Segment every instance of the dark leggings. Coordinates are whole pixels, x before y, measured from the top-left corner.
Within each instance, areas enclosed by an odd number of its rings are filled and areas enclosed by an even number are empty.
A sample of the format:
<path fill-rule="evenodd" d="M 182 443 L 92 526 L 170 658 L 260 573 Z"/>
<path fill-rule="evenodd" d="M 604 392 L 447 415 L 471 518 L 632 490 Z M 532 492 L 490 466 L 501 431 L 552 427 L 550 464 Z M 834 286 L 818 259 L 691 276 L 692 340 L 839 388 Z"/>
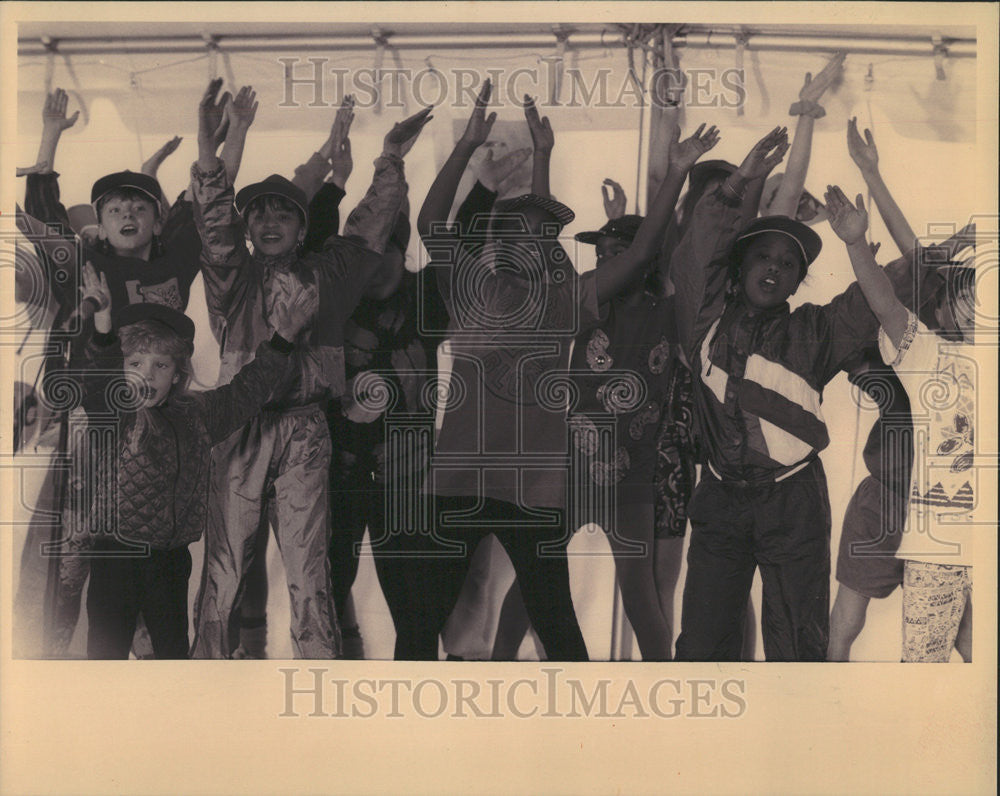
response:
<path fill-rule="evenodd" d="M 376 566 L 397 631 L 395 654 L 397 660 L 438 660 L 438 637 L 456 602 L 476 546 L 489 534 L 494 532 L 513 564 L 528 615 L 550 661 L 587 661 L 587 651 L 572 604 L 566 549 L 569 539 L 561 510 L 544 509 L 550 517 L 540 518 L 512 504 L 500 500 L 440 496 L 435 499 L 433 534 L 389 533 L 372 540 Z"/>
<path fill-rule="evenodd" d="M 111 542 L 102 546 L 101 555 L 92 559 L 87 600 L 88 622 L 88 657 L 92 659 L 128 659 L 138 617 L 141 613 L 147 626 L 156 659 L 183 659 L 188 657 L 188 584 L 192 563 L 188 546 L 167 550 L 151 550 L 145 557 Z"/>

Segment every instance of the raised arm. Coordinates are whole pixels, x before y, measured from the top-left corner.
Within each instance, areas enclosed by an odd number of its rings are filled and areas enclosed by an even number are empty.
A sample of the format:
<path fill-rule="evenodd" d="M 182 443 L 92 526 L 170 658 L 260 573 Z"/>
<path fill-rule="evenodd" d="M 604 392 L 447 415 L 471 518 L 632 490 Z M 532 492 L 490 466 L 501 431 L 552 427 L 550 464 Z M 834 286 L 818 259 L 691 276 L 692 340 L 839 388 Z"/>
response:
<path fill-rule="evenodd" d="M 683 237 L 671 255 L 671 277 L 676 289 L 675 305 L 678 331 L 685 354 L 692 365 L 695 361 L 694 348 L 710 325 L 722 311 L 728 275 L 728 255 L 738 233 L 745 225 L 744 216 L 745 192 L 748 186 L 763 178 L 780 162 L 788 148 L 786 128 L 775 128 L 755 144 L 737 170 L 714 192 L 704 194 L 696 204 Z"/>
<path fill-rule="evenodd" d="M 152 177 L 156 179 L 159 168 L 162 164 L 172 153 L 176 151 L 182 140 L 181 136 L 175 136 L 169 140 L 155 152 L 142 164 L 140 169 L 141 173 Z M 165 196 L 161 196 L 161 201 L 164 209 L 170 204 Z"/>
<path fill-rule="evenodd" d="M 254 121 L 258 106 L 255 92 L 251 86 L 243 86 L 226 106 L 225 115 L 228 125 L 221 155 L 230 183 L 234 185 L 241 164 L 248 131 Z"/>
<path fill-rule="evenodd" d="M 790 106 L 790 114 L 799 116 L 790 150 L 785 173 L 770 209 L 770 214 L 795 218 L 796 213 L 804 186 L 811 154 L 811 146 L 815 121 L 826 113 L 819 102 L 826 90 L 841 77 L 846 53 L 840 52 L 833 57 L 815 78 L 807 72 L 804 84 L 799 93 L 799 101 Z"/>
<path fill-rule="evenodd" d="M 848 122 L 847 137 L 848 149 L 852 158 L 859 169 L 867 185 L 892 238 L 900 252 L 904 254 L 912 250 L 916 242 L 916 235 L 892 196 L 880 173 L 878 165 L 878 153 L 872 133 L 869 129 L 864 129 L 864 141 L 858 132 L 856 116 Z"/>
<path fill-rule="evenodd" d="M 524 111 L 533 144 L 532 177 L 532 193 L 546 198 L 550 197 L 550 169 L 551 153 L 554 146 L 554 135 L 548 117 L 540 117 L 533 98 L 525 94 L 524 101 Z"/>
<path fill-rule="evenodd" d="M 838 186 L 828 186 L 825 198 L 829 214 L 830 225 L 845 244 L 859 285 L 869 306 L 894 346 L 898 348 L 906 330 L 909 314 L 903 303 L 897 298 L 888 275 L 877 264 L 865 237 L 868 226 L 868 217 L 864 207 L 863 197 L 859 194 L 853 206 Z"/>
<path fill-rule="evenodd" d="M 404 158 L 413 146 L 425 125 L 433 118 L 430 114 L 433 108 L 428 107 L 395 124 L 384 138 L 383 152 L 375 162 L 375 171 L 372 183 L 364 198 L 346 219 L 342 237 L 355 239 L 371 251 L 382 254 L 394 227 L 399 213 L 407 196 L 408 187 L 404 175 Z"/>
<path fill-rule="evenodd" d="M 662 183 L 667 176 L 670 160 L 670 150 L 674 129 L 680 129 L 682 108 L 685 85 L 685 77 L 679 66 L 679 60 L 673 46 L 673 37 L 682 28 L 683 24 L 663 24 L 660 30 L 659 52 L 655 55 L 662 58 L 662 66 L 654 72 L 652 88 L 653 100 L 651 108 L 651 134 L 650 138 L 646 206 L 651 206 Z M 626 214 L 623 208 L 621 215 Z"/>
<path fill-rule="evenodd" d="M 715 146 L 719 139 L 718 133 L 714 125 L 706 131 L 703 123 L 691 137 L 682 142 L 678 142 L 679 132 L 675 127 L 672 136 L 670 164 L 667 175 L 628 249 L 604 261 L 597 270 L 596 277 L 598 303 L 605 303 L 621 292 L 640 275 L 643 269 L 659 253 L 667 225 L 686 177 L 691 168 L 703 154 Z"/>
<path fill-rule="evenodd" d="M 492 113 L 487 117 L 485 113 L 491 95 L 491 82 L 487 79 L 484 83 L 477 98 L 473 112 L 466 129 L 435 179 L 419 212 L 417 222 L 418 232 L 423 239 L 430 235 L 432 226 L 436 223 L 445 223 L 449 215 L 459 183 L 473 153 L 488 137 L 496 118 L 496 113 Z"/>
<path fill-rule="evenodd" d="M 46 164 L 39 173 L 48 173 L 54 170 L 55 157 L 56 151 L 62 132 L 75 124 L 79 116 L 79 109 L 69 118 L 66 114 L 68 102 L 68 95 L 63 89 L 59 88 L 48 94 L 42 111 L 43 125 L 43 130 L 35 165 Z"/>

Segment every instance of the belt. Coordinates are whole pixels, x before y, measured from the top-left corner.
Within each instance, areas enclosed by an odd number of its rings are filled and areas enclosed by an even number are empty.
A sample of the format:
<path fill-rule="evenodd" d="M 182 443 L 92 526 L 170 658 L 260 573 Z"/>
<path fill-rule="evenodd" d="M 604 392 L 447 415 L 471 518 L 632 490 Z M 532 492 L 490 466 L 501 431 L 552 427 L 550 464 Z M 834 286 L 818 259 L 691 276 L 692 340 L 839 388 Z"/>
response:
<path fill-rule="evenodd" d="M 818 458 L 817 454 L 813 454 L 800 462 L 785 469 L 778 475 L 771 475 L 749 480 L 747 479 L 725 479 L 710 462 L 707 462 L 707 467 L 720 482 L 729 483 L 741 486 L 761 485 L 771 483 L 778 483 L 799 472 Z"/>

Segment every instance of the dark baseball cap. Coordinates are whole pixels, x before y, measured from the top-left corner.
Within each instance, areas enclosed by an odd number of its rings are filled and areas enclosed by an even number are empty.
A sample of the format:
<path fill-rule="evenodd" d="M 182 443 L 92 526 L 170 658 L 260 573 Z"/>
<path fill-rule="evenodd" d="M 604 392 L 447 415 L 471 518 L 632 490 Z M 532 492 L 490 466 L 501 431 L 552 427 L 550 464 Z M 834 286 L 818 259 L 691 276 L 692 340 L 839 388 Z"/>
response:
<path fill-rule="evenodd" d="M 629 214 L 608 221 L 603 227 L 596 231 L 581 232 L 575 235 L 575 240 L 582 243 L 596 245 L 601 237 L 609 237 L 629 243 L 633 241 L 643 219 L 640 215 Z"/>
<path fill-rule="evenodd" d="M 145 174 L 133 172 L 127 170 L 120 172 L 109 174 L 97 180 L 92 187 L 91 203 L 95 204 L 105 195 L 114 190 L 124 188 L 131 188 L 147 194 L 154 203 L 158 205 L 162 196 L 162 191 L 159 183 L 154 177 Z"/>
<path fill-rule="evenodd" d="M 555 218 L 561 226 L 565 226 L 571 223 L 575 218 L 575 214 L 569 207 L 554 199 L 531 193 L 512 198 L 502 203 L 502 213 L 514 213 L 526 207 L 537 207 L 547 212 Z M 500 212 L 500 206 L 496 209 Z"/>
<path fill-rule="evenodd" d="M 759 218 L 750 223 L 738 236 L 734 245 L 734 255 L 740 257 L 752 238 L 767 233 L 778 233 L 793 239 L 803 257 L 803 264 L 806 268 L 816 259 L 822 249 L 822 241 L 818 234 L 805 224 L 785 216 L 768 216 Z"/>
<path fill-rule="evenodd" d="M 247 186 L 238 192 L 235 198 L 235 204 L 238 212 L 243 216 L 248 206 L 259 197 L 267 195 L 273 195 L 280 196 L 290 201 L 297 206 L 302 214 L 305 223 L 308 219 L 308 202 L 304 191 L 283 176 L 276 174 L 272 174 L 262 181 Z"/>
<path fill-rule="evenodd" d="M 193 321 L 183 313 L 168 306 L 149 302 L 125 305 L 115 315 L 115 327 L 119 329 L 142 321 L 156 321 L 165 325 L 186 341 L 193 342 L 195 333 L 195 326 Z"/>

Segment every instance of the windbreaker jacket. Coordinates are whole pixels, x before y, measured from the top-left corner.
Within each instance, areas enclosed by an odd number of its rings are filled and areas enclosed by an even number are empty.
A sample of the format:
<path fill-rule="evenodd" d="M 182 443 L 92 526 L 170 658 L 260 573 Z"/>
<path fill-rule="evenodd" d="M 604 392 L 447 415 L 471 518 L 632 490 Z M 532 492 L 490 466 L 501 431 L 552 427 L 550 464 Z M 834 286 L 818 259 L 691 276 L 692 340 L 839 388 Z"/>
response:
<path fill-rule="evenodd" d="M 298 376 L 285 405 L 303 405 L 341 396 L 345 386 L 344 359 L 344 325 L 361 298 L 362 292 L 379 261 L 407 191 L 401 158 L 383 155 L 375 161 L 375 177 L 364 199 L 346 221 L 343 237 L 329 237 L 322 251 L 267 260 L 251 254 L 247 248 L 244 225 L 234 208 L 234 194 L 221 161 L 209 173 L 192 166 L 192 188 L 196 221 L 202 241 L 202 270 L 212 330 L 221 346 L 220 384 L 228 383 L 239 369 L 253 358 L 255 349 L 275 331 L 267 316 L 272 292 L 291 276 L 306 284 L 316 285 L 319 291 L 319 309 L 312 325 L 301 334 L 295 357 Z"/>

